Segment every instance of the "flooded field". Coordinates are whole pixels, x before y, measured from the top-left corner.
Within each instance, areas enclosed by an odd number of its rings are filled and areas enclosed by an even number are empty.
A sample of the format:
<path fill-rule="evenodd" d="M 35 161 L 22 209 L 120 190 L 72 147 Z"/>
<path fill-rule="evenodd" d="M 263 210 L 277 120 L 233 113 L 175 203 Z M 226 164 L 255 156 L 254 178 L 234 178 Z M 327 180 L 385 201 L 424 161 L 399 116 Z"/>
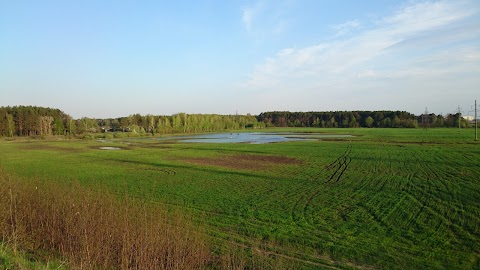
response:
<path fill-rule="evenodd" d="M 190 136 L 181 136 L 161 138 L 157 140 L 172 140 L 195 143 L 239 143 L 260 144 L 284 142 L 294 141 L 317 140 L 327 138 L 345 138 L 352 137 L 352 135 L 344 134 L 334 134 L 292 133 L 294 132 L 276 133 L 249 132 L 247 133 L 226 133 L 206 134 Z"/>

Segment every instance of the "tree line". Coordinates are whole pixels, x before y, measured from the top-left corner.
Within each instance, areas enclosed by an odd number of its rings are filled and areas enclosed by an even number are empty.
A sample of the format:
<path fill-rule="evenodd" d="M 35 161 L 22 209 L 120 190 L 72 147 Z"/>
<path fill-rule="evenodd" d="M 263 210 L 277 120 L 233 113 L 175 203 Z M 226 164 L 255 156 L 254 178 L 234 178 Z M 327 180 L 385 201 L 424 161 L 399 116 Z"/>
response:
<path fill-rule="evenodd" d="M 469 127 L 469 122 L 455 114 L 449 114 L 445 116 L 432 114 L 426 115 L 421 115 L 417 116 L 411 113 L 403 111 L 340 111 L 318 112 L 298 112 L 276 111 L 274 112 L 265 112 L 260 114 L 257 118 L 259 122 L 265 123 L 266 127 L 309 127 L 332 128 L 355 128 L 359 127 L 374 128 L 406 128 L 429 127 L 458 127 L 461 121 L 461 127 Z"/>
<path fill-rule="evenodd" d="M 125 117 L 105 119 L 101 119 L 97 121 L 98 126 L 104 131 L 123 132 L 130 132 L 136 134 L 146 134 L 189 133 L 195 133 L 216 131 L 229 130 L 239 130 L 249 128 L 257 129 L 258 128 L 264 128 L 265 124 L 257 121 L 256 117 L 249 114 L 245 115 L 229 115 L 207 114 L 193 114 L 180 113 L 169 116 L 144 115 L 136 114 Z"/>
<path fill-rule="evenodd" d="M 0 136 L 5 136 L 9 137 L 18 136 L 41 136 L 64 135 L 66 127 L 68 127 L 73 124 L 73 118 L 58 109 L 30 106 L 16 106 L 12 107 L 0 107 Z"/>
<path fill-rule="evenodd" d="M 431 114 L 418 116 L 404 111 L 342 111 L 320 112 L 291 112 L 285 111 L 265 112 L 255 116 L 249 114 L 244 115 L 192 114 L 180 113 L 169 116 L 163 115 L 145 115 L 135 114 L 125 117 L 102 119 L 96 119 L 84 117 L 79 119 L 74 119 L 69 115 L 58 109 L 30 106 L 14 106 L 12 107 L 0 107 L 0 136 L 4 137 L 23 136 L 42 136 L 63 135 L 74 136 L 84 134 L 107 132 L 125 133 L 131 136 L 152 134 L 185 133 L 196 133 L 229 130 L 253 129 L 269 127 L 310 127 L 333 128 L 355 128 L 359 127 L 378 128 L 406 128 L 429 127 L 468 127 L 470 123 L 457 114 L 439 115 Z"/>
<path fill-rule="evenodd" d="M 124 132 L 130 135 L 136 135 L 174 133 L 187 133 L 206 132 L 228 130 L 239 130 L 249 128 L 264 128 L 265 124 L 257 121 L 256 117 L 249 114 L 245 115 L 188 114 L 180 113 L 169 116 L 164 116 L 144 115 L 136 114 L 125 117 L 105 119 L 96 119 L 84 117 L 79 119 L 74 119 L 69 115 L 58 109 L 30 106 L 16 106 L 12 107 L 0 107 L 0 136 L 6 137 L 21 136 L 39 136 L 68 135 L 73 136 L 83 134 L 106 132 Z"/>

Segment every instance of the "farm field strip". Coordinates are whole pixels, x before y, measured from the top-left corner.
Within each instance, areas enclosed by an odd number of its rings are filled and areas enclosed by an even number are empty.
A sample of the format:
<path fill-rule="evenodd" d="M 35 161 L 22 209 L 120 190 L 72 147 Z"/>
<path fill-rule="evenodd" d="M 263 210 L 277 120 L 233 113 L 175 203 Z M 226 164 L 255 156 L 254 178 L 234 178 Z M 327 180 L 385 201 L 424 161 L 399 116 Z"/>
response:
<path fill-rule="evenodd" d="M 405 268 L 454 268 L 473 269 L 480 259 L 480 151 L 478 145 L 457 142 L 466 135 L 455 130 L 439 130 L 439 136 L 432 131 L 414 130 L 378 130 L 352 129 L 354 137 L 346 139 L 259 145 L 238 144 L 154 143 L 147 141 L 126 145 L 122 142 L 103 143 L 99 142 L 0 142 L 0 166 L 13 173 L 28 177 L 77 181 L 83 184 L 109 188 L 121 196 L 131 196 L 185 210 L 206 226 L 208 234 L 216 239 L 261 252 L 268 256 L 277 256 L 305 262 L 305 267 L 370 268 L 400 269 Z M 97 148 L 104 145 L 125 147 L 118 151 L 102 151 Z"/>

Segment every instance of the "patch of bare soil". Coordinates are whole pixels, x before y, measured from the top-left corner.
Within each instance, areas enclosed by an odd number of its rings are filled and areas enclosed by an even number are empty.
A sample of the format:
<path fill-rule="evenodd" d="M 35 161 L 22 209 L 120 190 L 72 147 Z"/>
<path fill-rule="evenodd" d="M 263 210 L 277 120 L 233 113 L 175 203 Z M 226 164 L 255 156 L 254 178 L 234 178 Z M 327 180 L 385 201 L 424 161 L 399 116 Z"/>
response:
<path fill-rule="evenodd" d="M 302 164 L 302 161 L 293 158 L 282 156 L 253 155 L 235 155 L 231 156 L 222 156 L 211 158 L 190 158 L 185 160 L 194 164 L 216 166 L 223 167 L 232 169 L 251 170 L 264 170 L 269 168 L 275 165 L 283 165 Z"/>
<path fill-rule="evenodd" d="M 82 151 L 81 149 L 70 147 L 66 147 L 56 146 L 45 144 L 32 144 L 28 143 L 19 147 L 19 149 L 28 150 L 47 150 L 51 151 L 68 152 L 77 152 Z"/>

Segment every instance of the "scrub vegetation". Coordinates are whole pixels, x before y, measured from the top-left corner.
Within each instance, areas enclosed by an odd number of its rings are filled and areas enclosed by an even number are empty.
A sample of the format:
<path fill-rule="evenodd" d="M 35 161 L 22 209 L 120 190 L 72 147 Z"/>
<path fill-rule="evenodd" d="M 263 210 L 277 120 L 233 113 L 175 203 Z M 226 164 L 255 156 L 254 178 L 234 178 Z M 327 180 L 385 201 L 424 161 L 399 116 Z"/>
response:
<path fill-rule="evenodd" d="M 461 117 L 461 113 L 444 115 L 426 114 L 417 116 L 404 111 L 357 111 L 313 112 L 267 112 L 254 116 L 249 114 L 245 115 L 192 114 L 178 113 L 170 116 L 162 115 L 145 115 L 135 114 L 125 117 L 102 119 L 86 118 L 74 119 L 69 115 L 58 109 L 30 106 L 16 106 L 12 107 L 0 107 L 0 137 L 26 137 L 49 138 L 61 136 L 91 139 L 98 137 L 113 138 L 147 136 L 156 136 L 175 133 L 197 133 L 230 130 L 259 129 L 267 127 L 307 127 L 330 128 L 356 128 L 360 127 L 375 128 L 409 128 L 428 127 L 470 127 L 471 123 Z"/>
<path fill-rule="evenodd" d="M 67 183 L 60 183 L 36 181 L 27 181 L 10 177 L 3 172 L 0 178 L 1 206 L 1 234 L 5 242 L 10 244 L 13 250 L 25 250 L 38 257 L 44 257 L 48 261 L 50 254 L 57 254 L 73 265 L 86 269 L 93 269 L 99 267 L 103 269 L 119 268 L 124 269 L 134 268 L 141 269 L 198 269 L 211 261 L 209 248 L 199 232 L 188 219 L 175 213 L 168 213 L 162 208 L 140 203 L 130 198 L 117 199 L 105 192 L 94 191 L 84 188 L 73 182 Z"/>
<path fill-rule="evenodd" d="M 355 135 L 350 137 L 268 144 L 235 144 L 189 143 L 174 140 L 138 139 L 114 139 L 103 141 L 63 140 L 51 141 L 25 140 L 0 142 L 2 176 L 2 232 L 9 247 L 35 252 L 48 261 L 51 255 L 81 268 L 142 268 L 139 258 L 151 259 L 151 265 L 168 266 L 168 262 L 188 264 L 191 268 L 308 269 L 479 269 L 480 262 L 480 148 L 473 140 L 473 129 L 355 129 L 277 128 L 270 131 Z M 100 150 L 99 147 L 118 147 L 116 151 Z M 60 233 L 72 234 L 72 238 L 60 237 Z M 145 255 L 152 249 L 158 257 Z M 163 241 L 159 248 L 154 243 L 155 239 Z M 70 243 L 78 250 L 65 247 Z M 69 239 L 66 244 L 57 239 Z M 51 228 L 54 233 L 43 231 Z"/>

